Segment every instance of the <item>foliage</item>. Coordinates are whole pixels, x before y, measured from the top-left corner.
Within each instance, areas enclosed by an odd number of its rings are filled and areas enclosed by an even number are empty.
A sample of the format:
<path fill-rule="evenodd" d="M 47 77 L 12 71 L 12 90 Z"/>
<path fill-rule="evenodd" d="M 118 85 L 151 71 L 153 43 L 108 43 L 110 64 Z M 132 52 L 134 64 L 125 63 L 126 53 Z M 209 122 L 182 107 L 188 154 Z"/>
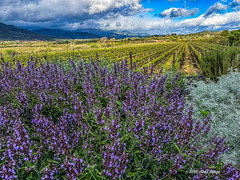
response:
<path fill-rule="evenodd" d="M 219 77 L 223 75 L 227 74 L 229 68 L 240 68 L 240 49 L 237 47 L 225 47 L 219 46 L 215 49 L 213 49 L 207 52 L 201 57 L 201 61 L 200 65 L 202 72 L 202 74 L 206 77 L 204 78 L 209 78 L 214 81 L 216 82 L 218 78 Z"/>
<path fill-rule="evenodd" d="M 17 51 L 13 50 L 6 50 L 6 55 L 10 55 L 17 54 Z"/>
<path fill-rule="evenodd" d="M 199 72 L 198 60 L 201 56 L 212 44 L 196 41 L 190 43 L 187 39 L 175 42 L 167 42 L 163 40 L 156 41 L 151 38 L 143 38 L 139 40 L 146 40 L 146 43 L 141 43 L 138 39 L 134 38 L 131 42 L 127 42 L 112 39 L 108 40 L 103 38 L 101 44 L 99 39 L 99 42 L 87 40 L 74 40 L 74 44 L 77 43 L 73 46 L 70 40 L 63 41 L 43 42 L 28 42 L 25 44 L 21 42 L 4 42 L 4 46 L 11 47 L 11 48 L 15 47 L 20 53 L 18 53 L 13 57 L 6 56 L 3 52 L 4 58 L 7 61 L 14 61 L 19 60 L 25 64 L 27 60 L 32 59 L 30 58 L 37 59 L 36 58 L 40 61 L 55 61 L 59 59 L 67 60 L 70 59 L 100 60 L 104 59 L 104 60 L 108 59 L 110 64 L 113 61 L 120 61 L 125 59 L 130 60 L 130 52 L 132 55 L 132 62 L 135 63 L 139 71 L 143 68 L 149 67 L 150 65 L 154 65 L 155 69 L 155 72 L 157 72 L 163 67 L 168 67 L 172 64 L 171 57 L 175 54 L 176 59 L 176 64 L 177 68 L 185 71 L 194 72 Z M 181 67 L 188 65 L 192 71 Z M 186 49 L 191 49 L 191 54 L 186 53 Z M 189 46 L 191 48 L 186 48 L 186 41 Z M 31 53 L 21 53 L 25 51 L 30 52 L 31 49 Z M 81 46 L 77 44 L 83 43 Z M 190 58 L 194 61 L 189 61 Z M 112 47 L 108 47 L 109 44 Z M 64 43 L 66 44 L 59 44 Z"/>
<path fill-rule="evenodd" d="M 208 136 L 210 141 L 212 135 L 216 134 L 222 137 L 224 136 L 226 137 L 226 141 L 230 147 L 230 151 L 223 154 L 222 158 L 225 163 L 231 162 L 239 167 L 240 167 L 240 143 L 239 139 L 240 135 L 240 128 L 239 124 L 240 120 L 240 90 L 239 86 L 240 78 L 240 71 L 232 72 L 228 74 L 221 77 L 217 83 L 212 82 L 208 83 L 201 81 L 196 82 L 190 87 L 189 87 L 191 99 L 188 99 L 187 103 L 189 107 L 193 102 L 195 111 L 194 115 L 195 119 L 200 119 L 204 117 L 211 112 L 212 116 L 212 120 L 210 121 L 212 129 Z"/>
<path fill-rule="evenodd" d="M 97 43 L 91 43 L 90 46 L 92 48 L 98 48 L 98 47 Z"/>
<path fill-rule="evenodd" d="M 203 122 L 198 121 L 194 123 L 192 119 L 193 110 L 190 106 L 186 114 L 183 110 L 185 106 L 184 98 L 181 94 L 178 84 L 179 75 L 176 75 L 172 81 L 167 81 L 167 76 L 145 76 L 140 73 L 129 71 L 125 60 L 120 64 L 114 64 L 112 71 L 95 63 L 86 63 L 80 62 L 77 66 L 72 60 L 70 63 L 72 67 L 66 71 L 54 63 L 39 63 L 31 61 L 24 67 L 19 61 L 13 69 L 10 62 L 2 64 L 0 76 L 0 170 L 2 179 L 117 179 L 176 179 L 223 178 L 238 178 L 239 170 L 230 164 L 223 166 L 217 157 L 228 149 L 224 142 L 224 138 L 215 137 L 205 146 L 201 146 L 201 141 L 208 133 L 210 129 L 210 116 L 206 117 Z M 188 173 L 192 170 L 203 170 L 210 173 Z M 220 174 L 211 174 L 209 170 L 217 170 Z"/>
<path fill-rule="evenodd" d="M 231 31 L 228 36 L 229 43 L 231 46 L 234 45 L 239 45 L 240 43 L 240 30 L 234 30 L 236 31 Z"/>
<path fill-rule="evenodd" d="M 177 69 L 176 65 L 172 64 L 174 65 L 171 65 L 171 67 L 165 69 L 165 71 L 163 73 L 164 76 L 166 76 L 166 88 L 167 90 L 169 86 L 168 85 L 172 83 L 175 79 L 176 74 L 180 75 L 179 76 L 179 77 L 176 82 L 176 84 L 180 89 L 180 93 L 182 94 L 183 90 L 184 92 L 186 88 L 185 85 L 186 83 L 185 74 Z M 171 87 L 169 90 L 171 91 Z"/>
<path fill-rule="evenodd" d="M 221 32 L 221 36 L 227 37 L 227 35 L 228 37 L 230 33 L 229 30 L 224 30 Z"/>

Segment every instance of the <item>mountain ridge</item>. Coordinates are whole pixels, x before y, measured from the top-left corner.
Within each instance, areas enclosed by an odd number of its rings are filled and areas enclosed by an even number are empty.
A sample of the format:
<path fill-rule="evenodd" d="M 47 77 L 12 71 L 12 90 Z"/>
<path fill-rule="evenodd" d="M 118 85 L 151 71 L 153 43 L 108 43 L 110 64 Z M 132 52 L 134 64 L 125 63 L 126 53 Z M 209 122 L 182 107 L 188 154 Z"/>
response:
<path fill-rule="evenodd" d="M 0 23 L 0 40 L 52 40 L 52 38 L 50 37 L 44 36 L 33 32 L 28 30 L 19 28 L 13 25 L 7 25 L 1 22 Z"/>
<path fill-rule="evenodd" d="M 101 38 L 101 36 L 91 33 L 87 32 L 81 32 L 67 31 L 59 29 L 40 29 L 36 30 L 33 30 L 31 31 L 39 34 L 48 36 L 58 39 L 90 39 Z"/>
<path fill-rule="evenodd" d="M 79 29 L 74 31 L 58 29 L 40 28 L 33 28 L 32 30 L 29 28 L 23 28 L 17 27 L 13 25 L 8 25 L 1 22 L 0 23 L 0 40 L 44 40 L 67 39 L 95 39 L 103 37 L 113 38 L 120 39 L 136 37 L 145 37 L 150 36 L 150 35 L 142 33 L 134 33 L 126 31 L 108 30 L 96 29 L 98 28 Z"/>

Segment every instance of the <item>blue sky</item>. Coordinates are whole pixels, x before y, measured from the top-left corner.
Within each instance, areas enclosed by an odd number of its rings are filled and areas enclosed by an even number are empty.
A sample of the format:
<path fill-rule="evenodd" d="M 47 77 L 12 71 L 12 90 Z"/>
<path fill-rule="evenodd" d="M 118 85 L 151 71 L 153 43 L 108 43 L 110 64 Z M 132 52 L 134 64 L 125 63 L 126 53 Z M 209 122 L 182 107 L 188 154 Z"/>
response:
<path fill-rule="evenodd" d="M 202 14 L 207 11 L 208 8 L 218 1 L 214 0 L 207 0 L 187 1 L 181 0 L 177 1 L 159 0 L 144 0 L 143 2 L 142 0 L 143 7 L 147 8 L 151 8 L 155 10 L 153 12 L 149 12 L 149 15 L 159 14 L 163 12 L 165 10 L 171 8 L 184 8 L 188 9 L 199 8 L 199 13 L 192 17 L 196 17 L 201 14 Z"/>
<path fill-rule="evenodd" d="M 155 0 L 0 0 L 0 21 L 8 24 L 12 24 L 21 27 L 34 28 L 56 28 L 70 30 L 74 30 L 88 28 L 98 28 L 108 30 L 125 30 L 135 32 L 139 32 L 151 34 L 168 34 L 173 33 L 184 34 L 192 32 L 197 32 L 205 30 L 240 29 L 240 0 Z"/>

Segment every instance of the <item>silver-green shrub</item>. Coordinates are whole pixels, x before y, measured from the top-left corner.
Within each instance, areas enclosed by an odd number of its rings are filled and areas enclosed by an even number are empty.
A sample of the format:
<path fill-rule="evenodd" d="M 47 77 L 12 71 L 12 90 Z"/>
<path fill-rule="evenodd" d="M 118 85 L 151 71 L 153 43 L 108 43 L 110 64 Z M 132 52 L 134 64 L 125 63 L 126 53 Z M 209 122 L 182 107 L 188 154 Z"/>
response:
<path fill-rule="evenodd" d="M 220 136 L 225 136 L 227 143 L 230 147 L 229 151 L 221 156 L 222 161 L 225 163 L 231 162 L 236 166 L 240 167 L 240 72 L 234 71 L 236 72 L 230 71 L 229 74 L 222 76 L 217 83 L 211 82 L 205 83 L 207 82 L 200 81 L 192 83 L 188 88 L 190 95 L 187 100 L 187 105 L 194 104 L 194 111 L 195 109 L 194 118 L 195 120 L 200 119 L 205 116 L 210 112 L 212 116 L 211 125 L 212 129 L 210 135 L 217 134 Z M 212 138 L 208 135 L 208 139 Z"/>

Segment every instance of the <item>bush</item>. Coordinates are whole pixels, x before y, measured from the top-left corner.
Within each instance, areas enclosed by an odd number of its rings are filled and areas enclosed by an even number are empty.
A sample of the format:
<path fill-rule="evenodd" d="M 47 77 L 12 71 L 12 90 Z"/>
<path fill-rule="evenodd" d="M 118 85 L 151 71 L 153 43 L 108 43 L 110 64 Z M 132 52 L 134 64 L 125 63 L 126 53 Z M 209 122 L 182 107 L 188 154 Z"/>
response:
<path fill-rule="evenodd" d="M 221 157 L 225 163 L 231 162 L 239 167 L 240 167 L 240 143 L 239 139 L 240 135 L 240 125 L 239 127 L 240 119 L 240 90 L 239 86 L 240 78 L 240 72 L 235 71 L 223 76 L 219 79 L 217 83 L 212 82 L 208 83 L 201 81 L 196 82 L 190 87 L 189 87 L 191 99 L 187 100 L 188 108 L 193 102 L 195 111 L 194 115 L 195 119 L 204 118 L 208 113 L 212 113 L 212 120 L 210 121 L 212 129 L 208 137 L 210 141 L 212 135 L 215 134 L 219 135 L 221 137 L 226 137 L 226 141 L 230 147 L 230 150 L 226 153 L 224 153 Z"/>
<path fill-rule="evenodd" d="M 217 81 L 218 77 L 219 77 L 228 73 L 228 69 L 231 68 L 236 68 L 240 69 L 240 49 L 237 47 L 224 47 L 218 46 L 217 49 L 213 49 L 207 52 L 202 56 L 200 65 L 202 72 L 202 74 L 206 77 L 204 78 L 209 78 L 215 82 Z"/>
<path fill-rule="evenodd" d="M 209 122 L 211 117 L 206 117 L 203 123 L 199 122 L 193 123 L 192 117 L 193 111 L 190 107 L 186 113 L 183 112 L 185 104 L 178 85 L 179 74 L 172 81 L 168 81 L 166 76 L 145 76 L 140 73 L 129 71 L 126 62 L 114 65 L 112 71 L 95 63 L 77 64 L 70 61 L 72 68 L 67 71 L 53 63 L 41 64 L 37 66 L 36 62 L 28 62 L 27 67 L 23 67 L 21 63 L 17 63 L 14 69 L 7 64 L 2 66 L 3 73 L 0 73 L 0 144 L 1 151 L 0 158 L 0 172 L 2 179 L 75 179 L 79 178 L 86 179 L 188 179 L 197 179 L 206 177 L 225 178 L 238 178 L 239 170 L 229 164 L 223 167 L 218 158 L 223 152 L 227 151 L 227 147 L 224 142 L 224 138 L 215 137 L 205 146 L 201 146 L 201 142 L 210 130 Z M 208 173 L 188 173 L 192 170 L 203 170 Z M 211 174 L 210 170 L 219 171 L 219 174 Z"/>
<path fill-rule="evenodd" d="M 98 47 L 97 43 L 91 43 L 90 46 L 92 48 L 98 48 Z"/>
<path fill-rule="evenodd" d="M 17 54 L 17 51 L 13 50 L 6 50 L 6 55 L 13 56 Z"/>
<path fill-rule="evenodd" d="M 236 31 L 231 31 L 228 36 L 229 43 L 231 46 L 234 45 L 239 45 L 240 43 L 240 30 L 234 30 Z"/>

